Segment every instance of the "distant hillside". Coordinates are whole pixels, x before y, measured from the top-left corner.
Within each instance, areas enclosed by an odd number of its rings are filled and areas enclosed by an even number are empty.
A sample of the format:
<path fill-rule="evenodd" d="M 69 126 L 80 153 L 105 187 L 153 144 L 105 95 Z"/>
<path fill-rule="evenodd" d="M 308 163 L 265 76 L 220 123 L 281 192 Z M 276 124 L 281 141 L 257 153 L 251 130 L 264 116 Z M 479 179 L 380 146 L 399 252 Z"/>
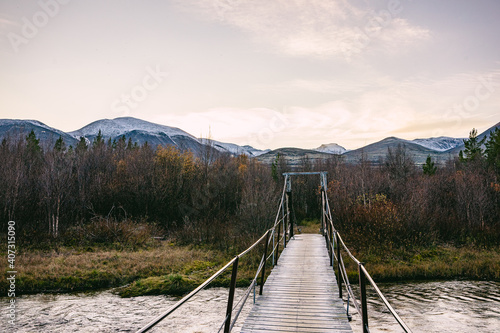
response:
<path fill-rule="evenodd" d="M 77 130 L 67 133 L 61 131 L 50 127 L 36 120 L 18 120 L 4 119 L 0 120 L 0 139 L 8 137 L 15 138 L 25 138 L 32 129 L 43 146 L 52 146 L 61 135 L 67 146 L 71 145 L 76 146 L 81 137 L 84 137 L 88 143 L 92 142 L 100 131 L 106 141 L 109 139 L 118 141 L 123 136 L 135 143 L 142 145 L 147 142 L 153 147 L 162 146 L 174 146 L 183 151 L 191 151 L 196 155 L 200 156 L 209 146 L 222 153 L 227 153 L 233 155 L 245 154 L 249 156 L 254 157 L 266 152 L 247 145 L 241 146 L 234 144 L 221 142 L 213 140 L 199 139 L 188 133 L 178 128 L 157 124 L 131 117 L 122 117 L 113 119 L 103 119 L 95 121 Z"/>
<path fill-rule="evenodd" d="M 444 152 L 457 147 L 463 144 L 463 138 L 439 137 L 435 138 L 419 139 L 410 140 L 409 142 L 415 143 L 427 148 L 440 152 Z"/>
<path fill-rule="evenodd" d="M 121 118 L 99 120 L 91 123 L 78 130 L 69 133 L 75 138 L 84 137 L 91 141 L 97 136 L 100 130 L 105 140 L 117 140 L 124 135 L 128 141 L 128 138 L 140 145 L 142 145 L 146 142 L 153 147 L 172 145 L 177 147 L 181 150 L 190 150 L 199 155 L 203 150 L 204 145 L 199 142 L 194 136 L 178 128 L 161 125 L 131 117 L 119 117 Z"/>
<path fill-rule="evenodd" d="M 157 124 L 131 117 L 122 117 L 113 119 L 104 119 L 96 121 L 76 131 L 69 133 L 75 137 L 83 136 L 91 141 L 98 135 L 99 129 L 105 139 L 118 140 L 120 137 L 124 136 L 141 145 L 147 142 L 153 147 L 170 145 L 175 146 L 183 151 L 191 150 L 196 156 L 202 154 L 208 146 L 222 153 L 227 153 L 234 155 L 245 154 L 249 156 L 256 156 L 265 152 L 249 146 L 241 146 L 230 143 L 226 143 L 208 139 L 199 139 L 188 133 L 178 128 Z"/>
<path fill-rule="evenodd" d="M 324 160 L 338 156 L 333 154 L 319 152 L 314 150 L 301 149 L 297 148 L 281 148 L 279 149 L 273 150 L 257 157 L 257 160 L 267 164 L 271 164 L 275 161 L 278 154 L 284 158 L 289 166 L 299 166 L 304 158 L 308 159 L 309 161 L 314 162 L 318 160 Z"/>
<path fill-rule="evenodd" d="M 360 160 L 363 154 L 365 154 L 367 159 L 374 163 L 378 163 L 383 160 L 386 156 L 389 148 L 395 149 L 399 145 L 404 145 L 406 148 L 410 156 L 412 156 L 416 164 L 424 164 L 426 159 L 429 154 L 433 159 L 439 163 L 443 163 L 453 156 L 445 152 L 440 152 L 409 141 L 394 137 L 390 137 L 366 146 L 362 148 L 350 151 L 342 155 L 347 162 L 354 163 Z"/>
<path fill-rule="evenodd" d="M 60 136 L 63 138 L 67 146 L 77 144 L 77 139 L 66 133 L 46 125 L 41 122 L 34 120 L 3 119 L 0 119 L 0 137 L 1 139 L 9 137 L 15 139 L 19 137 L 24 138 L 33 130 L 37 138 L 39 138 L 42 146 L 52 146 Z"/>
<path fill-rule="evenodd" d="M 313 150 L 320 152 L 332 154 L 343 154 L 348 151 L 343 147 L 335 143 L 332 143 L 328 144 L 323 144 L 319 147 Z"/>
<path fill-rule="evenodd" d="M 198 139 L 201 143 L 212 146 L 214 148 L 222 152 L 227 152 L 235 156 L 239 155 L 244 154 L 251 157 L 255 157 L 263 154 L 270 151 L 269 149 L 265 150 L 260 150 L 252 147 L 248 145 L 242 146 L 236 145 L 238 144 L 226 143 L 210 139 L 200 138 L 202 139 Z"/>
<path fill-rule="evenodd" d="M 388 148 L 396 148 L 399 144 L 404 145 L 417 164 L 423 164 L 429 155 L 438 163 L 444 163 L 448 160 L 457 156 L 460 150 L 464 149 L 463 139 L 447 137 L 427 138 L 411 140 L 406 140 L 394 137 L 390 137 L 355 150 L 349 151 L 336 143 L 324 144 L 315 149 L 283 148 L 272 150 L 260 150 L 247 145 L 243 146 L 207 139 L 200 139 L 178 128 L 158 124 L 131 117 L 122 117 L 113 119 L 103 119 L 95 121 L 73 132 L 66 133 L 35 120 L 0 119 L 0 139 L 8 137 L 14 138 L 25 137 L 32 129 L 41 142 L 42 146 L 52 146 L 57 139 L 62 136 L 67 146 L 71 145 L 75 146 L 82 136 L 90 142 L 97 136 L 100 130 L 105 139 L 117 140 L 123 136 L 142 146 L 147 141 L 152 147 L 173 145 L 183 151 L 191 150 L 195 155 L 201 156 L 209 146 L 222 153 L 227 153 L 233 155 L 245 154 L 251 157 L 255 157 L 260 161 L 270 164 L 275 160 L 277 154 L 281 154 L 291 166 L 297 166 L 301 164 L 301 160 L 307 158 L 312 162 L 342 156 L 343 160 L 349 163 L 356 163 L 364 153 L 368 160 L 377 163 L 383 160 L 386 156 Z M 496 127 L 500 127 L 500 122 L 479 135 L 480 139 L 484 138 Z"/>

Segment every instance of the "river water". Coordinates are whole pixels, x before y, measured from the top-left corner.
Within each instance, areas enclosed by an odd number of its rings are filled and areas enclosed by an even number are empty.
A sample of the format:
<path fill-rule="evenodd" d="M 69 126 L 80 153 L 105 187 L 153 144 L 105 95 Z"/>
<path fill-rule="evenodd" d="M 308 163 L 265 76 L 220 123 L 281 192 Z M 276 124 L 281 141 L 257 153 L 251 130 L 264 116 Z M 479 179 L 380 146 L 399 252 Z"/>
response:
<path fill-rule="evenodd" d="M 1 316 L 0 331 L 11 332 L 134 332 L 176 302 L 176 298 L 161 296 L 148 296 L 128 298 L 121 298 L 108 291 L 87 294 L 61 295 L 28 295 L 17 298 L 17 315 L 15 326 L 4 325 L 5 316 Z M 457 281 L 432 282 L 401 284 L 381 284 L 379 287 L 396 310 L 414 332 L 469 332 L 480 333 L 500 332 L 500 283 L 492 282 Z M 214 288 L 202 292 L 158 325 L 152 332 L 180 332 L 184 333 L 217 332 L 224 318 L 228 289 Z M 369 324 L 371 332 L 402 332 L 374 293 L 369 290 Z M 251 295 L 247 304 L 243 309 L 239 323 L 232 332 L 239 332 L 239 328 L 252 305 Z M 361 332 L 360 316 L 353 311 L 352 325 L 354 332 Z M 237 289 L 236 302 L 245 293 L 245 289 Z M 7 305 L 7 300 L 2 298 L 3 310 Z"/>

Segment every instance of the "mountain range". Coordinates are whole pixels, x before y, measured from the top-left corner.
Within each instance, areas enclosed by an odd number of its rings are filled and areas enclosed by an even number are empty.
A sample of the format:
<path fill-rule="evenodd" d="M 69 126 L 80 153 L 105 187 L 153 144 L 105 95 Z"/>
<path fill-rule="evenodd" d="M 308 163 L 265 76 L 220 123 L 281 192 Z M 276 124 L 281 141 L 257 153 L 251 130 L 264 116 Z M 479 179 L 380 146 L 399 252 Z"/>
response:
<path fill-rule="evenodd" d="M 380 141 L 355 150 L 348 150 L 335 143 L 324 144 L 315 149 L 283 148 L 272 150 L 261 150 L 247 145 L 243 146 L 202 138 L 198 138 L 178 128 L 157 124 L 131 117 L 122 117 L 118 118 L 98 120 L 89 124 L 78 130 L 71 132 L 64 132 L 46 125 L 41 122 L 33 120 L 0 119 L 0 138 L 25 136 L 29 132 L 33 130 L 44 146 L 51 146 L 61 135 L 67 146 L 71 145 L 75 146 L 82 136 L 90 143 L 97 136 L 100 130 L 105 140 L 117 140 L 123 136 L 141 145 L 146 142 L 154 147 L 172 145 L 183 151 L 190 150 L 196 155 L 200 156 L 208 145 L 221 152 L 236 155 L 245 154 L 266 163 L 272 163 L 278 154 L 284 157 L 290 165 L 297 165 L 305 157 L 310 160 L 325 159 L 340 155 L 348 162 L 356 162 L 364 155 L 366 159 L 376 163 L 385 157 L 388 148 L 395 148 L 400 144 L 405 146 L 417 164 L 422 164 L 429 155 L 439 163 L 443 163 L 447 160 L 456 156 L 464 147 L 463 138 L 442 137 L 410 140 L 406 140 L 394 137 L 389 137 Z M 488 135 L 495 127 L 500 127 L 500 122 L 479 135 L 479 139 Z"/>

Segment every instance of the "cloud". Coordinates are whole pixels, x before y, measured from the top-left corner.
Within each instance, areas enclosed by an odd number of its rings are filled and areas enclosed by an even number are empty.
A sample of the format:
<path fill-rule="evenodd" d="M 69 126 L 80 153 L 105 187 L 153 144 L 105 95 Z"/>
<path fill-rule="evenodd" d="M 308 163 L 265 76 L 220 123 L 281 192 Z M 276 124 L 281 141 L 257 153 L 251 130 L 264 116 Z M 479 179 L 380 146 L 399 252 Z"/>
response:
<path fill-rule="evenodd" d="M 205 18 L 235 27 L 247 33 L 256 41 L 272 48 L 275 52 L 296 57 L 304 57 L 327 58 L 336 57 L 345 58 L 349 60 L 361 54 L 369 47 L 386 52 L 407 51 L 409 46 L 418 41 L 430 38 L 430 32 L 424 28 L 412 25 L 406 20 L 398 16 L 404 9 L 405 1 L 401 1 L 395 10 L 393 7 L 376 11 L 370 8 L 358 8 L 346 0 L 297 0 L 293 1 L 283 0 L 272 1 L 262 0 L 204 0 L 200 1 L 184 0 L 178 4 L 188 10 L 199 12 Z"/>
<path fill-rule="evenodd" d="M 484 119 L 492 118 L 491 123 L 498 122 L 498 108 L 500 97 L 496 92 L 500 89 L 500 70 L 494 70 L 486 72 L 461 73 L 435 80 L 420 76 L 409 78 L 402 82 L 386 77 L 381 77 L 364 84 L 358 85 L 353 81 L 344 83 L 345 94 L 339 94 L 331 101 L 314 106 L 294 105 L 280 109 L 260 108 L 239 108 L 235 107 L 217 108 L 181 115 L 164 115 L 152 120 L 172 126 L 180 127 L 196 136 L 207 136 L 210 128 L 212 138 L 217 140 L 236 143 L 242 145 L 249 144 L 260 149 L 293 146 L 304 148 L 312 148 L 324 143 L 335 142 L 350 149 L 354 149 L 390 136 L 397 136 L 406 139 L 446 135 L 460 137 L 465 136 L 472 127 L 486 126 Z M 294 94 L 301 89 L 324 92 L 341 86 L 335 81 L 321 80 L 293 80 L 276 85 L 277 89 Z M 478 91 L 480 95 L 479 104 L 474 110 L 468 111 L 463 105 L 474 98 Z M 457 109 L 455 105 L 462 105 L 462 109 Z M 492 86 L 485 86 L 485 81 Z"/>

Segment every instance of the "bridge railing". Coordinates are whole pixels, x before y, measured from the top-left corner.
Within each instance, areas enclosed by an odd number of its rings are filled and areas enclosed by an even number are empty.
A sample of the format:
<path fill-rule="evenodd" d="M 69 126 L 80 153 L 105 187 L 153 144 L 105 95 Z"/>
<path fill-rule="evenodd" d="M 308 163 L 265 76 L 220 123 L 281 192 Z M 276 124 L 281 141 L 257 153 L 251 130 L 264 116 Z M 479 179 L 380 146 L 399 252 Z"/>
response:
<path fill-rule="evenodd" d="M 339 297 L 342 298 L 342 283 L 344 283 L 348 294 L 347 301 L 347 312 L 349 319 L 349 305 L 351 301 L 359 314 L 362 316 L 362 321 L 363 333 L 369 333 L 367 304 L 366 281 L 368 281 L 382 301 L 390 313 L 405 332 L 412 332 L 390 304 L 378 287 L 365 267 L 363 262 L 361 262 L 353 255 L 345 244 L 339 233 L 334 227 L 326 191 L 322 191 L 323 213 L 323 220 L 325 221 L 324 232 L 328 250 L 331 260 L 331 265 L 334 266 L 335 261 L 338 274 Z M 342 256 L 343 251 L 358 267 L 360 297 L 360 304 L 358 303 L 349 281 L 346 268 Z"/>
<path fill-rule="evenodd" d="M 285 249 L 290 233 L 290 229 L 293 225 L 287 222 L 287 218 L 289 213 L 285 208 L 285 189 L 284 187 L 274 224 L 260 238 L 249 247 L 231 260 L 225 265 L 195 289 L 170 307 L 166 311 L 159 315 L 138 331 L 137 333 L 147 332 L 175 311 L 181 307 L 202 290 L 206 288 L 218 277 L 231 268 L 231 277 L 227 305 L 226 316 L 220 327 L 218 332 L 229 333 L 235 325 L 239 315 L 248 299 L 249 296 L 253 290 L 255 299 L 256 287 L 260 278 L 260 285 L 259 294 L 262 295 L 266 269 L 266 264 L 271 258 L 273 267 L 276 265 L 280 254 L 280 245 L 282 242 Z M 260 243 L 264 243 L 264 250 L 258 267 L 251 283 L 244 294 L 235 306 L 234 300 L 238 270 L 239 259 L 245 256 L 257 247 Z"/>

